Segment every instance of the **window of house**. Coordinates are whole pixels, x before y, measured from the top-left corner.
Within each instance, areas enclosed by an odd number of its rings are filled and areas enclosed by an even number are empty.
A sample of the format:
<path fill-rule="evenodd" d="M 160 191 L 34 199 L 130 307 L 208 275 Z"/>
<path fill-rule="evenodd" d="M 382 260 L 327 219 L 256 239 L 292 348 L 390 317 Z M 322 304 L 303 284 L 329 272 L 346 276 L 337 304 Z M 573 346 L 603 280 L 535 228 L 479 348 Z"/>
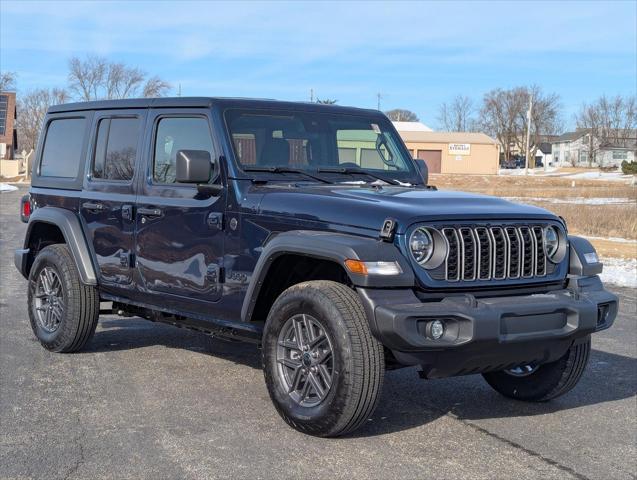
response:
<path fill-rule="evenodd" d="M 210 153 L 211 158 L 213 158 L 213 146 L 207 118 L 197 117 L 167 117 L 161 119 L 156 128 L 156 133 L 154 153 L 153 174 L 154 181 L 160 183 L 174 183 L 176 179 L 176 155 L 179 150 L 202 150 Z"/>
<path fill-rule="evenodd" d="M 53 120 L 49 123 L 45 139 L 40 166 L 40 176 L 47 177 L 73 178 L 77 177 L 82 157 L 82 148 L 86 125 L 86 118 L 62 118 Z"/>
<path fill-rule="evenodd" d="M 624 150 L 613 150 L 612 155 L 613 160 L 627 160 L 627 154 L 628 152 Z"/>
<path fill-rule="evenodd" d="M 92 178 L 99 179 L 121 181 L 131 180 L 134 172 L 140 124 L 139 118 L 106 118 L 99 121 L 92 173 Z"/>
<path fill-rule="evenodd" d="M 8 113 L 8 95 L 0 95 L 0 135 L 5 135 L 6 131 L 6 124 Z"/>

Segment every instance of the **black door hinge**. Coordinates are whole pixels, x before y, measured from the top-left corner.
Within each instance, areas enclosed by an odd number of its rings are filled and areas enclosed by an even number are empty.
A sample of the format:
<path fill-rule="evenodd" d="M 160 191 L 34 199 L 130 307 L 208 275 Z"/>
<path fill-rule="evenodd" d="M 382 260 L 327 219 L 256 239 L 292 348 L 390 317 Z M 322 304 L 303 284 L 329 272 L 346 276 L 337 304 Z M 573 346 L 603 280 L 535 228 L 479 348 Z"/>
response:
<path fill-rule="evenodd" d="M 122 208 L 122 219 L 128 221 L 132 221 L 133 217 L 133 206 L 131 205 L 123 205 Z"/>
<path fill-rule="evenodd" d="M 134 256 L 132 253 L 128 252 L 120 252 L 119 257 L 120 262 L 120 266 L 129 268 L 133 267 L 134 261 Z"/>
<path fill-rule="evenodd" d="M 212 229 L 219 230 L 223 230 L 223 213 L 217 212 L 210 212 L 207 217 L 207 225 Z"/>

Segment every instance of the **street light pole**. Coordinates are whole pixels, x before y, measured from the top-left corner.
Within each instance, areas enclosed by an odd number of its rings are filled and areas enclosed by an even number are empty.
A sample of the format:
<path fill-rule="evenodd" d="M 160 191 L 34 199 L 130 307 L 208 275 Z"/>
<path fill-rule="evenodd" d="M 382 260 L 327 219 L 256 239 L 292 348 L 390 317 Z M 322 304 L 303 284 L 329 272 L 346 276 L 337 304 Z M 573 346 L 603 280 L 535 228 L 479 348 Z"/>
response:
<path fill-rule="evenodd" d="M 528 175 L 529 160 L 530 150 L 530 134 L 531 124 L 532 110 L 533 100 L 531 95 L 529 101 L 529 108 L 527 112 L 527 121 L 526 142 L 525 165 L 525 175 Z"/>

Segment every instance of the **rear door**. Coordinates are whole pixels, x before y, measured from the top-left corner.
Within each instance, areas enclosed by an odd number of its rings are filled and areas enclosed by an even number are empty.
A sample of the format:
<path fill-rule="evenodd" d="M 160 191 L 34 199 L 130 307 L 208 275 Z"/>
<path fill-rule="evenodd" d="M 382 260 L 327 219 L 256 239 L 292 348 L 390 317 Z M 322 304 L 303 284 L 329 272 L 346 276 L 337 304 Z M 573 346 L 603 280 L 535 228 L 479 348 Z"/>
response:
<path fill-rule="evenodd" d="M 96 112 L 94 117 L 84 187 L 80 203 L 80 211 L 89 240 L 89 244 L 98 267 L 99 283 L 106 288 L 132 288 L 133 274 L 135 184 L 142 145 L 146 110 L 121 110 Z"/>
<path fill-rule="evenodd" d="M 153 303 L 159 302 L 191 310 L 197 299 L 204 303 L 217 301 L 221 295 L 221 264 L 223 257 L 223 215 L 226 201 L 225 192 L 218 196 L 207 197 L 198 193 L 195 185 L 177 183 L 175 177 L 176 154 L 180 150 L 204 150 L 209 152 L 212 159 L 217 159 L 215 170 L 210 181 L 214 183 L 220 175 L 218 149 L 214 146 L 211 125 L 210 111 L 206 109 L 188 109 L 177 114 L 173 110 L 150 110 L 148 121 L 151 131 L 149 140 L 150 148 L 145 176 L 141 180 L 136 212 L 136 258 L 143 289 L 154 297 Z"/>

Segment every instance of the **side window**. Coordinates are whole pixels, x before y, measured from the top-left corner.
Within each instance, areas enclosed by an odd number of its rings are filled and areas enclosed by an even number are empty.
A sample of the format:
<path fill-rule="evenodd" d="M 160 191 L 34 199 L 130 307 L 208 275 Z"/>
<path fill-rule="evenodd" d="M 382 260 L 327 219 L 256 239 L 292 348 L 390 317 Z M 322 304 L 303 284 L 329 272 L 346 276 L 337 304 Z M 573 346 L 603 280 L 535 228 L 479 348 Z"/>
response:
<path fill-rule="evenodd" d="M 179 150 L 201 150 L 208 151 L 213 159 L 213 146 L 207 119 L 199 117 L 168 117 L 160 119 L 156 129 L 153 170 L 153 181 L 160 183 L 174 183 L 176 172 L 176 155 Z"/>
<path fill-rule="evenodd" d="M 86 118 L 64 118 L 53 120 L 49 123 L 44 144 L 40 166 L 40 177 L 77 178 L 82 156 L 82 147 L 86 124 Z"/>
<path fill-rule="evenodd" d="M 128 181 L 132 179 L 134 172 L 140 123 L 139 118 L 105 118 L 100 120 L 98 127 L 94 159 L 92 170 L 92 177 L 96 179 Z"/>

